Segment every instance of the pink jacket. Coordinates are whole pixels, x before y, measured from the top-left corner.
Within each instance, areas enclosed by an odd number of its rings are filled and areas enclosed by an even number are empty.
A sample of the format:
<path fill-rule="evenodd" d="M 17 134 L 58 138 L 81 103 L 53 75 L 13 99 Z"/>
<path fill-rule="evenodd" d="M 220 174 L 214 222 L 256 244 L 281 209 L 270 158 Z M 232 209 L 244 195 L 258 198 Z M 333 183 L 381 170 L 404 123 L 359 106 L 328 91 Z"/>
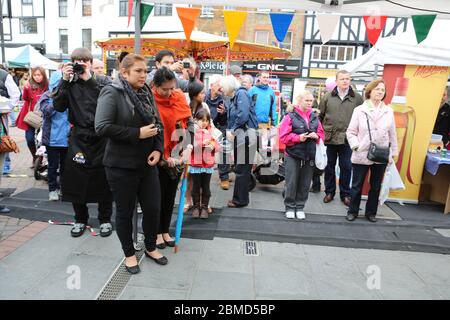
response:
<path fill-rule="evenodd" d="M 370 165 L 375 163 L 367 159 L 367 157 L 370 141 L 366 114 L 368 115 L 372 138 L 372 142 L 382 147 L 388 147 L 390 142 L 390 157 L 394 157 L 398 155 L 398 148 L 396 130 L 393 109 L 383 103 L 377 117 L 374 116 L 374 112 L 369 109 L 368 103 L 367 99 L 363 104 L 355 108 L 349 125 L 346 134 L 349 144 L 353 151 L 351 159 L 351 162 L 355 164 Z"/>
<path fill-rule="evenodd" d="M 300 136 L 292 132 L 292 121 L 290 116 L 286 114 L 281 122 L 279 131 L 280 135 L 280 141 L 288 147 L 300 143 Z M 294 110 L 303 118 L 306 120 L 306 123 L 309 123 L 310 114 L 314 111 L 311 109 L 305 112 L 302 111 L 299 106 L 295 106 Z M 319 120 L 319 124 L 318 128 L 317 133 L 320 139 L 324 140 L 324 130 Z M 316 141 L 319 143 L 319 140 Z"/>

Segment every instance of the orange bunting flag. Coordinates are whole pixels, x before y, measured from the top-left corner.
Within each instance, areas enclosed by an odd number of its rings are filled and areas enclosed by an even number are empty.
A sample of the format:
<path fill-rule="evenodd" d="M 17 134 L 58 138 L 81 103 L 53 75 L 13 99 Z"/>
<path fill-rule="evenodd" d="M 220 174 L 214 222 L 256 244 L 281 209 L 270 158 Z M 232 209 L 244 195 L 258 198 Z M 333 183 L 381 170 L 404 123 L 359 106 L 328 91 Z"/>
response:
<path fill-rule="evenodd" d="M 194 28 L 196 20 L 200 14 L 200 8 L 185 8 L 177 7 L 177 12 L 183 26 L 183 27 L 185 34 L 187 40 L 190 40 L 191 34 Z"/>
<path fill-rule="evenodd" d="M 225 10 L 224 12 L 223 10 L 225 23 L 230 43 L 230 48 L 233 48 L 236 39 L 247 16 L 247 12 Z"/>

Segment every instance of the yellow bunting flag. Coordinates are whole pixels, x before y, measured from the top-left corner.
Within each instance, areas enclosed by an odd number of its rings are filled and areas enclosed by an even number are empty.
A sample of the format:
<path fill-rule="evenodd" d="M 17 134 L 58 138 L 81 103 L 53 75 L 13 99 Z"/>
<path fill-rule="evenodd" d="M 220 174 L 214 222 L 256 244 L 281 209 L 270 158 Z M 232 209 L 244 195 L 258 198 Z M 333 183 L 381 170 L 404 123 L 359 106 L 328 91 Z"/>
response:
<path fill-rule="evenodd" d="M 230 48 L 233 48 L 236 39 L 247 16 L 247 12 L 235 11 L 225 10 L 224 13 L 224 19 L 230 43 Z"/>
<path fill-rule="evenodd" d="M 187 40 L 190 40 L 191 34 L 195 25 L 195 22 L 198 17 L 200 13 L 200 8 L 185 8 L 177 7 L 177 12 L 180 19 L 182 23 L 183 27 L 186 37 Z"/>

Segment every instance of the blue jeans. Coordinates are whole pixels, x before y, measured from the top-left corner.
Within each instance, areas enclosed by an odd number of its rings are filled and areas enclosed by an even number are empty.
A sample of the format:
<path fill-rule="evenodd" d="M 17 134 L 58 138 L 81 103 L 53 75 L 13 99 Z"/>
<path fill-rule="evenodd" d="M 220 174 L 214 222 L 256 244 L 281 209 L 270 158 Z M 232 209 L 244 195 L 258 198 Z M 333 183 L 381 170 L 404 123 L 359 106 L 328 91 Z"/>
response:
<path fill-rule="evenodd" d="M 34 128 L 30 126 L 29 125 L 29 129 L 25 132 L 25 136 L 27 144 L 28 147 L 31 148 L 33 147 L 36 148 L 35 141 L 35 128 Z"/>
<path fill-rule="evenodd" d="M 65 160 L 67 152 L 68 147 L 46 147 L 47 154 L 48 158 L 48 184 L 50 192 L 55 190 L 60 189 L 60 185 L 58 185 L 57 176 L 58 176 L 57 172 L 58 166 L 60 170 L 60 177 L 64 176 L 63 175 Z"/>
<path fill-rule="evenodd" d="M 3 170 L 3 174 L 9 174 L 11 171 L 11 160 L 9 154 L 10 153 L 6 153 L 4 163 Z"/>
<path fill-rule="evenodd" d="M 351 196 L 350 189 L 350 184 L 352 168 L 351 159 L 352 151 L 349 145 L 345 144 L 339 145 L 333 145 L 327 144 L 327 155 L 328 161 L 327 165 L 325 169 L 325 193 L 330 195 L 334 197 L 336 192 L 336 178 L 335 169 L 338 156 L 339 158 L 339 163 L 340 173 L 339 182 L 340 198 L 343 199 Z"/>

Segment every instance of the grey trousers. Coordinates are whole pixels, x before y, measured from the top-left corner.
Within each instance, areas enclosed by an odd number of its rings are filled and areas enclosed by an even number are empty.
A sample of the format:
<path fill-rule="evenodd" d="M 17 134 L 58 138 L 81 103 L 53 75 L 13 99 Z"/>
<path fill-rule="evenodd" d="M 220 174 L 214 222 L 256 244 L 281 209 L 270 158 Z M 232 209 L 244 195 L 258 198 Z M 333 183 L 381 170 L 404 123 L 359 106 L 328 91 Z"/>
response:
<path fill-rule="evenodd" d="M 284 203 L 287 210 L 302 211 L 308 198 L 310 186 L 314 170 L 314 161 L 301 161 L 285 155 L 285 196 Z"/>

